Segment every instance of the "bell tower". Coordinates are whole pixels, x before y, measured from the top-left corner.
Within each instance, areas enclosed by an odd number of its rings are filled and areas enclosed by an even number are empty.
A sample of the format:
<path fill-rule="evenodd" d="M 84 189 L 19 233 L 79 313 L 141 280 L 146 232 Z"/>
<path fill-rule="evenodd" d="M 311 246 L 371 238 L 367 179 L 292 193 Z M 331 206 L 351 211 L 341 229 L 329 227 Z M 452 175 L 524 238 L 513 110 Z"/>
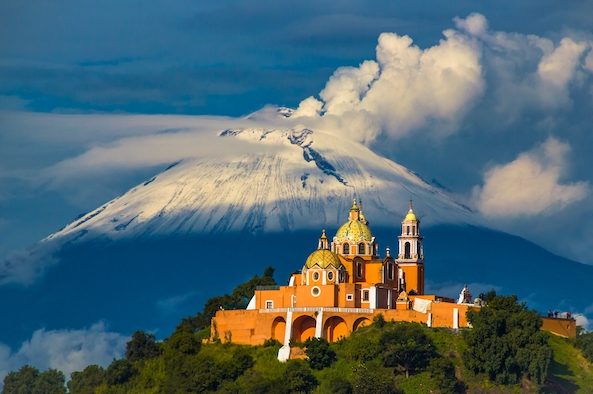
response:
<path fill-rule="evenodd" d="M 399 278 L 400 291 L 404 290 L 411 295 L 415 294 L 420 295 L 424 295 L 424 255 L 422 243 L 423 238 L 419 233 L 419 228 L 420 222 L 417 218 L 413 210 L 412 201 L 410 201 L 410 208 L 402 223 L 402 228 L 401 235 L 398 237 L 399 241 L 399 252 L 397 258 L 397 263 L 399 268 L 400 278 Z"/>

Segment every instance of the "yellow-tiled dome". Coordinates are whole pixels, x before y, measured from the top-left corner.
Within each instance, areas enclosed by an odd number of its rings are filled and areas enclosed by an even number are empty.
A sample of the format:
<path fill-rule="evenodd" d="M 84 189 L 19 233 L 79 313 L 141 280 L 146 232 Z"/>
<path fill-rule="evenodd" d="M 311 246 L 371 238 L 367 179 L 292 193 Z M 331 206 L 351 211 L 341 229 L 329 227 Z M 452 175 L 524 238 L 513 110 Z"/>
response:
<path fill-rule="evenodd" d="M 362 240 L 369 242 L 371 242 L 373 237 L 372 233 L 370 229 L 367 225 L 362 222 L 358 220 L 350 220 L 340 227 L 336 234 L 336 239 L 338 243 L 348 240 L 354 242 L 358 242 Z"/>
<path fill-rule="evenodd" d="M 406 221 L 411 220 L 417 220 L 417 218 L 414 212 L 413 213 L 413 208 L 411 204 L 410 205 L 409 212 L 407 214 L 404 220 Z"/>
<path fill-rule="evenodd" d="M 319 249 L 312 253 L 308 258 L 305 264 L 307 268 L 312 268 L 316 265 L 323 269 L 327 268 L 331 265 L 335 268 L 339 268 L 341 265 L 338 255 L 326 249 Z"/>
<path fill-rule="evenodd" d="M 417 220 L 417 218 L 415 214 L 411 209 L 406 216 L 404 220 Z"/>

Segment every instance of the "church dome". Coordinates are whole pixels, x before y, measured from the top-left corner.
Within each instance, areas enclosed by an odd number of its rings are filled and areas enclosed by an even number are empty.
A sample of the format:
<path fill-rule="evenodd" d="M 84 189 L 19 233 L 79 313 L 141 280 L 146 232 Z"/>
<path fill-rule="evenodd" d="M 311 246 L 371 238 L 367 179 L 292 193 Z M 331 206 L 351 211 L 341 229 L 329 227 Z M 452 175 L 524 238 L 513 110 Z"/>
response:
<path fill-rule="evenodd" d="M 404 220 L 417 220 L 417 218 L 414 212 L 410 209 L 410 210 L 407 214 Z"/>
<path fill-rule="evenodd" d="M 372 233 L 370 229 L 367 225 L 362 222 L 358 220 L 350 220 L 340 227 L 336 234 L 336 241 L 339 243 L 343 242 L 346 240 L 353 242 L 358 242 L 362 240 L 364 241 L 371 242 L 373 237 Z"/>
<path fill-rule="evenodd" d="M 409 220 L 413 221 L 417 220 L 417 218 L 413 210 L 413 207 L 411 203 L 410 202 L 410 207 L 408 212 L 404 219 L 405 221 L 409 221 Z"/>
<path fill-rule="evenodd" d="M 312 268 L 316 265 L 323 269 L 327 268 L 331 265 L 335 268 L 339 268 L 341 265 L 338 255 L 326 249 L 319 249 L 312 253 L 308 258 L 305 265 L 308 268 Z"/>

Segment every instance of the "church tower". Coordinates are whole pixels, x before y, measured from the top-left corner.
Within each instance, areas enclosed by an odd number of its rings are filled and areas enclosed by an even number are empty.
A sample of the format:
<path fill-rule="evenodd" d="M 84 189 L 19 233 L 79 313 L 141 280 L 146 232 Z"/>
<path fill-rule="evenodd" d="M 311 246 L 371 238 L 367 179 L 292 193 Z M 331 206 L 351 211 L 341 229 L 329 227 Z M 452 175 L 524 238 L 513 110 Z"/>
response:
<path fill-rule="evenodd" d="M 399 252 L 397 258 L 397 262 L 399 269 L 398 275 L 400 292 L 404 290 L 411 295 L 415 294 L 420 295 L 424 295 L 424 256 L 422 242 L 423 237 L 419 233 L 419 228 L 420 222 L 414 213 L 411 201 L 409 211 L 402 222 L 402 231 L 399 237 Z"/>

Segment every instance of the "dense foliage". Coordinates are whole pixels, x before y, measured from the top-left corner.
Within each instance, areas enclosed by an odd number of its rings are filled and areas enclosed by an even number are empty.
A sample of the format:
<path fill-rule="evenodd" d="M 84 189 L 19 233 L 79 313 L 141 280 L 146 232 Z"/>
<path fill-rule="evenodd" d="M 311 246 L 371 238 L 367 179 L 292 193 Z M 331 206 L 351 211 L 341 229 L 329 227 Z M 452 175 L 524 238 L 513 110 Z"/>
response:
<path fill-rule="evenodd" d="M 434 345 L 424 330 L 421 329 L 417 323 L 399 322 L 394 324 L 393 328 L 389 330 L 385 330 L 382 334 L 379 341 L 380 345 L 383 350 L 383 363 L 385 367 L 400 367 L 408 378 L 410 373 L 427 366 L 432 358 L 436 355 Z"/>
<path fill-rule="evenodd" d="M 24 365 L 19 371 L 8 373 L 4 379 L 4 386 L 2 392 L 4 394 L 62 394 L 66 393 L 66 389 L 64 385 L 65 381 L 65 377 L 62 372 L 54 369 L 50 369 L 41 373 L 38 369 L 28 365 Z"/>
<path fill-rule="evenodd" d="M 589 362 L 593 363 L 593 332 L 586 333 L 580 332 L 575 341 L 576 346 L 580 349 L 583 355 Z"/>
<path fill-rule="evenodd" d="M 469 310 L 467 317 L 473 328 L 465 332 L 465 337 L 468 347 L 463 354 L 463 360 L 466 367 L 475 373 L 483 373 L 491 380 L 501 384 L 515 384 L 520 382 L 522 378 L 526 377 L 540 384 L 544 383 L 552 357 L 552 350 L 547 343 L 548 333 L 540 330 L 542 324 L 542 320 L 538 313 L 527 309 L 524 303 L 518 303 L 515 295 L 509 296 L 494 296 L 487 305 L 476 312 Z"/>
<path fill-rule="evenodd" d="M 132 340 L 127 343 L 126 348 L 125 357 L 131 361 L 137 361 L 157 357 L 162 352 L 159 346 L 156 342 L 156 338 L 154 334 L 146 333 L 142 331 L 136 331 L 132 336 Z"/>

